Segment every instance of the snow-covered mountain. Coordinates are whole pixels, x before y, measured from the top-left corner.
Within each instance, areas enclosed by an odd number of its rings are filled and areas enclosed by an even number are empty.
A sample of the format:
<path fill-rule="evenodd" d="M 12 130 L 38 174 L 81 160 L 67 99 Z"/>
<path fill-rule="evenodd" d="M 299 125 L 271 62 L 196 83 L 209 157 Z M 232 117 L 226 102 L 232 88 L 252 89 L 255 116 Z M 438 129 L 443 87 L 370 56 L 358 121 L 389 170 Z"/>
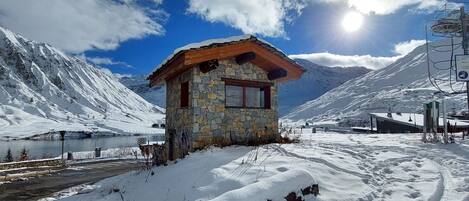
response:
<path fill-rule="evenodd" d="M 316 99 L 308 102 L 296 108 L 290 113 L 283 118 L 284 120 L 299 121 L 309 120 L 313 122 L 331 120 L 342 122 L 365 122 L 370 118 L 366 115 L 371 112 L 387 112 L 389 109 L 394 112 L 422 112 L 423 108 L 422 104 L 438 98 L 442 95 L 430 82 L 428 76 L 426 52 L 426 46 L 424 45 L 415 49 L 407 55 L 399 59 L 390 65 L 382 69 L 370 72 L 363 76 L 351 80 L 328 92 Z M 450 70 L 438 70 L 435 68 L 446 69 L 450 66 L 449 60 L 451 56 L 451 46 L 448 39 L 441 41 L 430 43 L 431 47 L 441 46 L 435 51 L 430 48 L 430 73 L 432 77 L 436 78 L 436 83 L 445 91 L 452 92 L 449 78 Z M 466 94 L 458 94 L 449 96 L 446 100 L 448 111 L 466 108 Z M 464 90 L 464 85 L 461 83 L 455 83 L 454 71 L 452 71 L 452 88 L 456 91 Z M 462 54 L 461 48 L 454 50 L 453 54 Z M 433 62 L 447 60 L 434 66 Z"/>
<path fill-rule="evenodd" d="M 0 27 L 0 137 L 23 137 L 60 130 L 75 131 L 81 131 L 98 130 L 102 132 L 122 134 L 135 133 L 150 133 L 161 132 L 160 130 L 151 128 L 152 123 L 162 119 L 164 115 L 159 107 L 149 103 L 124 86 L 108 71 L 97 68 L 77 58 L 66 55 L 48 44 L 31 41 L 8 30 Z"/>
<path fill-rule="evenodd" d="M 137 94 L 144 98 L 147 101 L 153 104 L 157 105 L 161 107 L 165 107 L 166 103 L 166 90 L 165 86 L 156 87 L 150 88 L 149 85 L 148 80 L 145 80 L 147 76 L 143 75 L 120 75 L 122 76 L 118 76 L 120 82 L 125 86 L 133 91 Z"/>
<path fill-rule="evenodd" d="M 306 71 L 299 80 L 292 81 L 285 83 L 279 84 L 279 115 L 281 116 L 286 114 L 294 108 L 310 100 L 313 100 L 330 90 L 340 85 L 349 80 L 368 73 L 370 70 L 363 67 L 334 67 L 322 66 L 303 59 L 296 59 L 294 60 L 306 69 Z"/>

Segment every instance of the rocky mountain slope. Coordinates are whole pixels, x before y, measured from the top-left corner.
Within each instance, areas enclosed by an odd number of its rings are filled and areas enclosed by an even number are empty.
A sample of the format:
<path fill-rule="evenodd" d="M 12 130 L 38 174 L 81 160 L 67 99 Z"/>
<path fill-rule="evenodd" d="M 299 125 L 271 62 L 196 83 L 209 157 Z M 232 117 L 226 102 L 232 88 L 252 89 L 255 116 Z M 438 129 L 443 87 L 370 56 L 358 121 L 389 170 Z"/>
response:
<path fill-rule="evenodd" d="M 6 29 L 0 27 L 0 137 L 14 138 L 28 136 L 61 130 L 82 132 L 84 131 L 97 130 L 103 133 L 125 134 L 134 133 L 148 133 L 161 132 L 160 130 L 151 128 L 151 124 L 164 117 L 159 107 L 149 103 L 121 84 L 110 72 L 91 65 L 77 58 L 69 56 L 47 44 L 31 41 Z"/>
<path fill-rule="evenodd" d="M 156 87 L 150 88 L 147 80 L 145 75 L 125 75 L 121 76 L 118 76 L 121 83 L 142 97 L 147 101 L 153 104 L 157 105 L 161 107 L 165 107 L 166 103 L 165 97 L 166 95 L 166 91 L 165 86 Z"/>
<path fill-rule="evenodd" d="M 279 112 L 281 117 L 294 108 L 310 100 L 312 100 L 320 96 L 330 90 L 340 85 L 349 80 L 368 73 L 370 70 L 363 67 L 334 67 L 322 66 L 303 59 L 294 59 L 297 62 L 307 70 L 299 80 L 292 81 L 279 85 Z"/>
<path fill-rule="evenodd" d="M 441 100 L 443 93 L 433 86 L 429 80 L 428 71 L 430 71 L 430 76 L 443 91 L 453 93 L 453 89 L 457 92 L 465 91 L 463 83 L 455 83 L 454 71 L 449 70 L 451 54 L 451 45 L 447 39 L 443 41 L 432 42 L 429 47 L 438 47 L 437 49 L 429 48 L 430 68 L 427 67 L 426 47 L 425 45 L 418 47 L 407 55 L 401 58 L 392 64 L 382 69 L 370 72 L 365 75 L 346 82 L 340 86 L 326 93 L 317 99 L 309 101 L 295 109 L 283 118 L 283 120 L 297 122 L 310 121 L 314 122 L 330 120 L 354 124 L 353 122 L 367 122 L 369 112 L 386 112 L 390 110 L 394 112 L 405 112 L 409 113 L 422 112 L 423 104 L 432 100 Z M 446 103 L 449 111 L 467 108 L 466 103 L 466 95 L 463 93 L 448 95 Z M 458 48 L 452 54 L 461 54 L 462 50 Z M 433 63 L 437 61 L 445 61 L 436 64 L 436 67 Z M 449 79 L 451 71 L 451 80 Z"/>

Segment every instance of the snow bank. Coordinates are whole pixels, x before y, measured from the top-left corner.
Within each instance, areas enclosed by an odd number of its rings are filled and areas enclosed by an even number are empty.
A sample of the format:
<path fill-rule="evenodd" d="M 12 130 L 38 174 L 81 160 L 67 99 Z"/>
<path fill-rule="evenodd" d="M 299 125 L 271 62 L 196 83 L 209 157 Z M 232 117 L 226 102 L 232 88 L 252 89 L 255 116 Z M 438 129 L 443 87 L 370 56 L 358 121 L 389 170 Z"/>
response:
<path fill-rule="evenodd" d="M 290 192 L 296 192 L 314 183 L 319 184 L 320 193 L 316 198 L 307 196 L 307 200 L 381 200 L 385 201 L 398 200 L 444 200 L 461 201 L 469 199 L 469 174 L 466 169 L 469 165 L 469 140 L 448 145 L 436 144 L 424 144 L 420 142 L 420 134 L 385 134 L 379 135 L 319 133 L 314 134 L 304 132 L 300 137 L 301 142 L 296 144 L 274 144 L 262 146 L 258 148 L 237 146 L 210 149 L 190 154 L 184 159 L 163 167 L 153 167 L 154 176 L 147 172 L 133 172 L 106 179 L 97 183 L 95 187 L 85 193 L 62 199 L 68 201 L 95 201 L 128 200 L 148 201 L 159 200 L 196 200 L 200 201 L 217 200 L 282 200 Z"/>
<path fill-rule="evenodd" d="M 109 149 L 101 150 L 101 157 L 97 158 L 95 157 L 95 153 L 94 151 L 90 151 L 74 152 L 72 153 L 74 161 L 75 160 L 96 159 L 128 159 L 143 158 L 143 157 L 139 148 L 137 147 L 125 147 L 121 148 L 113 148 Z M 63 157 L 66 159 L 68 153 L 64 153 Z M 62 158 L 59 156 L 55 158 Z"/>
<path fill-rule="evenodd" d="M 290 192 L 302 193 L 298 189 L 303 189 L 316 183 L 313 178 L 306 170 L 294 169 L 296 170 L 289 170 L 285 172 L 278 174 L 268 178 L 263 179 L 255 183 L 247 185 L 241 188 L 227 192 L 211 200 L 213 201 L 227 201 L 260 200 L 282 200 L 278 198 L 286 197 Z"/>

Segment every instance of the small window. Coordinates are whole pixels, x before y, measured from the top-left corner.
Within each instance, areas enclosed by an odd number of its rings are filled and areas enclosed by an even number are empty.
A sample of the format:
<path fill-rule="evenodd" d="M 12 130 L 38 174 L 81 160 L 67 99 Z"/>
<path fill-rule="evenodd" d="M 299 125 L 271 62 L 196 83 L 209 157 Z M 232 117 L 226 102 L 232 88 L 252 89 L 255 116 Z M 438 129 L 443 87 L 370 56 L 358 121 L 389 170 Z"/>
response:
<path fill-rule="evenodd" d="M 225 79 L 225 102 L 226 100 L 225 107 L 246 108 L 261 108 L 270 109 L 271 105 L 270 100 L 270 87 L 269 83 L 265 83 L 249 81 Z"/>
<path fill-rule="evenodd" d="M 189 105 L 189 84 L 188 82 L 184 82 L 182 83 L 181 84 L 181 91 L 180 102 L 180 106 L 181 108 L 186 107 L 190 106 Z"/>
<path fill-rule="evenodd" d="M 226 84 L 225 90 L 226 102 L 226 106 L 231 107 L 242 107 L 243 105 L 243 88 L 239 86 L 227 85 Z"/>

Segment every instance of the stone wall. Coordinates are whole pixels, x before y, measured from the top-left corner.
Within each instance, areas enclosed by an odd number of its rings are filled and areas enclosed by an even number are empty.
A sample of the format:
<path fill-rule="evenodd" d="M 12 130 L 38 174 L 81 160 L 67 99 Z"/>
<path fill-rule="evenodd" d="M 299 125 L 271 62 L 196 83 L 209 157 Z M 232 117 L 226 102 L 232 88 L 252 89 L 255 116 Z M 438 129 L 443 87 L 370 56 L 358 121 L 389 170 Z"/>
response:
<path fill-rule="evenodd" d="M 270 82 L 265 71 L 251 63 L 247 63 L 240 66 L 232 59 L 219 61 L 219 67 L 207 73 L 203 73 L 197 68 L 192 69 L 194 77 L 192 87 L 193 95 L 192 104 L 194 108 L 193 129 L 194 147 L 202 147 L 208 144 L 219 143 L 241 143 L 255 136 L 275 135 L 278 127 L 277 110 L 277 88 L 275 84 L 271 87 L 271 109 L 257 109 L 225 108 L 225 84 L 222 78 L 226 78 Z"/>
<path fill-rule="evenodd" d="M 189 107 L 181 108 L 180 105 L 181 87 L 181 83 L 185 82 L 189 82 L 189 89 L 192 84 L 192 71 L 189 70 L 175 78 L 170 80 L 166 83 L 167 87 L 166 104 L 166 129 L 165 133 L 166 138 L 166 142 L 170 142 L 170 132 L 173 128 L 175 132 L 174 141 L 174 147 L 178 148 L 182 146 L 181 141 L 183 134 L 191 136 L 192 132 L 193 108 L 191 107 L 191 103 L 189 103 Z M 177 157 L 183 156 L 179 149 L 175 149 L 174 156 Z M 189 96 L 189 100 L 193 99 L 192 98 L 192 90 L 189 90 Z M 166 143 L 168 147 L 170 143 Z"/>
<path fill-rule="evenodd" d="M 64 166 L 65 164 L 63 160 L 59 159 L 40 159 L 38 160 L 21 161 L 17 162 L 0 163 L 0 170 L 16 169 L 17 168 L 31 167 L 50 166 Z"/>
<path fill-rule="evenodd" d="M 208 145 L 215 144 L 243 144 L 247 141 L 260 138 L 274 138 L 278 136 L 277 91 L 277 84 L 267 79 L 267 72 L 251 63 L 239 65 L 232 59 L 220 60 L 218 68 L 207 73 L 202 73 L 199 68 L 195 67 L 178 77 L 167 82 L 167 106 L 166 115 L 167 129 L 175 128 L 178 134 L 186 130 L 191 139 L 193 148 L 202 148 Z M 235 79 L 268 82 L 273 84 L 271 88 L 271 109 L 225 108 L 225 83 L 221 78 L 230 78 Z M 180 82 L 189 81 L 189 108 L 183 109 L 179 108 L 180 88 Z"/>

